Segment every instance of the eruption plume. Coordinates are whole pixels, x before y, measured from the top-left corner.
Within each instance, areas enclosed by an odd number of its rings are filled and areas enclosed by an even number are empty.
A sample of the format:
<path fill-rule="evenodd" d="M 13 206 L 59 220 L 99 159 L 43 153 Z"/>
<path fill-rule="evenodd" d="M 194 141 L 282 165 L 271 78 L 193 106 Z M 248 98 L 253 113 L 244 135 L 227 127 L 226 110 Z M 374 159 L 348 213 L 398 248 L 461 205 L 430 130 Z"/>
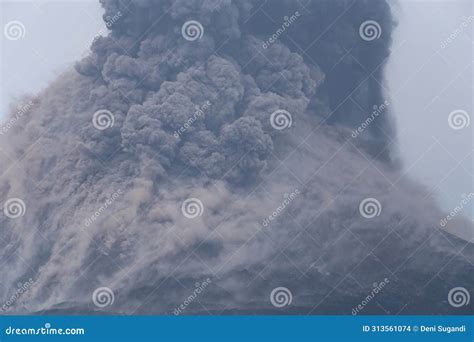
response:
<path fill-rule="evenodd" d="M 21 217 L 0 216 L 3 301 L 7 301 L 19 282 L 32 278 L 34 283 L 6 312 L 11 313 L 42 313 L 207 314 L 253 313 L 320 314 L 349 314 L 384 278 L 389 280 L 379 295 L 364 308 L 364 313 L 384 313 L 431 314 L 472 312 L 472 306 L 452 307 L 446 298 L 451 287 L 466 285 L 473 270 L 474 246 L 440 229 L 439 220 L 444 216 L 431 198 L 428 190 L 402 177 L 391 141 L 397 138 L 389 107 L 379 111 L 354 139 L 352 132 L 360 128 L 373 111 L 391 100 L 383 91 L 385 61 L 389 58 L 393 18 L 386 0 L 289 0 L 267 1 L 239 0 L 101 0 L 109 34 L 93 41 L 89 54 L 32 100 L 33 105 L 18 124 L 0 136 L 1 158 L 0 198 L 4 203 L 13 198 L 22 200 Z M 376 23 L 374 36 L 360 25 L 369 20 Z M 270 296 L 280 287 L 285 291 L 277 299 Z"/>

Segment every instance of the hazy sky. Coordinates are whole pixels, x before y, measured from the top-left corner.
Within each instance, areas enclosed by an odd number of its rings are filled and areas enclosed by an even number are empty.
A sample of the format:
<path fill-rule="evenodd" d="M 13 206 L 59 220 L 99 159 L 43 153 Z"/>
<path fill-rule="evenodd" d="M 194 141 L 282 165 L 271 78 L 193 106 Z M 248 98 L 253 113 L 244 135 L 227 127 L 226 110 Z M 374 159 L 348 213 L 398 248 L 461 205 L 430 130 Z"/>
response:
<path fill-rule="evenodd" d="M 464 109 L 472 116 L 472 61 L 473 21 L 469 22 L 444 49 L 442 43 L 473 14 L 471 0 L 436 1 L 417 1 L 407 0 L 393 6 L 399 23 L 394 35 L 393 54 L 387 69 L 387 91 L 390 95 L 391 110 L 395 117 L 399 133 L 397 146 L 404 162 L 407 176 L 415 177 L 434 190 L 434 194 L 446 210 L 454 208 L 462 199 L 462 194 L 472 191 L 473 171 L 472 140 L 474 123 L 466 129 L 454 131 L 449 127 L 447 119 L 450 112 L 457 109 Z M 8 41 L 2 34 L 0 73 L 1 80 L 0 99 L 0 117 L 5 117 L 5 113 L 11 100 L 25 93 L 34 93 L 43 88 L 65 68 L 86 53 L 90 42 L 97 33 L 106 31 L 101 17 L 102 12 L 98 1 L 10 1 L 0 0 L 2 8 L 0 20 L 2 27 L 11 20 L 20 20 L 25 26 L 26 37 L 18 41 Z M 474 219 L 472 202 L 464 213 Z"/>
<path fill-rule="evenodd" d="M 1 79 L 0 106 L 1 113 L 4 114 L 9 102 L 14 98 L 25 93 L 34 93 L 41 89 L 57 76 L 61 71 L 86 53 L 93 37 L 101 31 L 106 32 L 102 19 L 102 12 L 99 1 L 92 0 L 70 1 L 16 1 L 0 0 L 1 5 L 0 18 L 2 32 L 0 49 L 1 53 L 0 74 Z M 25 38 L 15 41 L 7 40 L 3 33 L 4 25 L 11 20 L 21 21 L 25 27 Z"/>
<path fill-rule="evenodd" d="M 473 20 L 467 19 L 473 15 L 473 2 L 469 0 L 445 1 L 400 1 L 400 6 L 394 6 L 395 14 L 399 21 L 398 27 L 395 31 L 392 55 L 387 70 L 388 86 L 393 105 L 392 110 L 396 119 L 399 135 L 399 146 L 401 155 L 405 163 L 406 172 L 429 186 L 437 189 L 434 193 L 446 209 L 450 210 L 460 203 L 463 194 L 467 194 L 473 190 L 473 169 L 472 140 L 474 123 L 462 130 L 452 130 L 448 124 L 449 113 L 458 109 L 466 110 L 473 121 L 472 90 L 472 64 Z M 474 218 L 472 202 L 465 211 L 466 215 Z M 461 28 L 452 41 L 444 45 L 447 38 Z M 467 22 L 467 27 L 462 26 Z"/>

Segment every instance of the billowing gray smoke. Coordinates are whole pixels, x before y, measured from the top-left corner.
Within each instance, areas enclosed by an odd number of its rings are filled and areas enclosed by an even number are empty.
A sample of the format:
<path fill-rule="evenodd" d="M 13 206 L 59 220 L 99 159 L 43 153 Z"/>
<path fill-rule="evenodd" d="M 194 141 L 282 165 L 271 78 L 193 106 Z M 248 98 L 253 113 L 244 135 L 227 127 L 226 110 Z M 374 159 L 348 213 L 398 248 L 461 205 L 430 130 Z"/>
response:
<path fill-rule="evenodd" d="M 389 103 L 382 91 L 384 64 L 389 55 L 392 20 L 388 4 L 382 0 L 338 1 L 282 0 L 276 1 L 186 0 L 103 0 L 104 18 L 111 33 L 94 41 L 89 55 L 32 100 L 32 108 L 1 137 L 1 162 L 0 197 L 3 203 L 12 198 L 21 198 L 20 211 L 1 216 L 0 262 L 2 266 L 2 300 L 8 304 L 2 310 L 8 313 L 151 313 L 158 314 L 283 313 L 350 314 L 365 299 L 362 313 L 466 313 L 472 306 L 456 308 L 448 303 L 448 291 L 455 286 L 468 287 L 473 269 L 474 247 L 439 229 L 441 214 L 425 189 L 408 181 L 395 167 L 396 154 L 389 142 L 396 138 L 387 107 L 371 117 L 374 108 Z M 379 24 L 379 39 L 362 39 L 358 28 L 369 19 Z M 271 293 L 277 287 L 286 287 L 292 296 L 291 305 L 283 306 Z M 97 288 L 108 287 L 115 297 L 102 305 L 93 294 Z M 18 287 L 31 279 L 31 284 L 18 296 Z M 374 286 L 382 288 L 373 299 Z M 373 119 L 358 130 L 369 116 Z"/>

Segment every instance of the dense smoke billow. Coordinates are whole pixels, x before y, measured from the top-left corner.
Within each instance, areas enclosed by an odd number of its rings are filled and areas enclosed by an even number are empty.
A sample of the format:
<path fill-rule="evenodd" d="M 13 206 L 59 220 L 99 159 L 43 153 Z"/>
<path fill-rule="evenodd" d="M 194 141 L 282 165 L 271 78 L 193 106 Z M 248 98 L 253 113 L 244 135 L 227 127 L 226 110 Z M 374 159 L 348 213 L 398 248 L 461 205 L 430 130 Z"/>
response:
<path fill-rule="evenodd" d="M 295 314 L 349 314 L 373 290 L 375 282 L 386 284 L 374 300 L 365 304 L 363 313 L 467 313 L 472 307 L 455 308 L 446 301 L 451 288 L 468 285 L 473 272 L 474 246 L 440 229 L 442 214 L 426 189 L 407 180 L 398 168 L 388 94 L 383 94 L 384 66 L 389 56 L 393 20 L 386 0 L 280 0 L 276 1 L 186 0 L 101 0 L 110 34 L 93 40 L 90 54 L 31 100 L 32 106 L 19 123 L 1 135 L 0 199 L 20 198 L 24 203 L 22 217 L 1 216 L 0 262 L 2 266 L 1 300 L 8 301 L 19 284 L 31 279 L 33 284 L 8 308 L 7 313 L 78 313 L 173 314 L 186 301 L 182 314 L 276 313 Z M 291 290 L 291 306 L 272 305 L 271 291 L 279 286 Z M 95 289 L 107 287 L 114 293 L 113 303 L 103 308 L 92 300 Z M 361 39 L 360 25 L 369 19 L 380 25 L 379 39 Z M 376 200 L 363 216 L 360 205 L 367 198 Z M 382 108 L 363 129 L 358 130 L 377 107 Z M 189 300 L 197 286 L 202 289 L 196 299 Z"/>

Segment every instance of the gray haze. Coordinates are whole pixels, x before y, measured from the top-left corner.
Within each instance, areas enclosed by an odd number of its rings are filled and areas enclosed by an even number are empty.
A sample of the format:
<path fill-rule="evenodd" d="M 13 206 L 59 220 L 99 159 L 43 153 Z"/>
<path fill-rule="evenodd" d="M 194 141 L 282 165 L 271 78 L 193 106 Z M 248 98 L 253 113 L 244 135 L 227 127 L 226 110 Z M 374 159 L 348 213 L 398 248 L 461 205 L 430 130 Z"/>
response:
<path fill-rule="evenodd" d="M 452 130 L 448 124 L 448 114 L 454 110 L 462 109 L 473 115 L 473 95 L 472 62 L 473 27 L 474 3 L 469 0 L 443 1 L 418 1 L 404 0 L 393 6 L 395 16 L 399 23 L 395 31 L 391 57 L 387 67 L 387 91 L 390 95 L 398 131 L 397 146 L 404 161 L 404 171 L 433 189 L 434 193 L 444 209 L 449 212 L 459 204 L 463 195 L 473 190 L 473 125 L 462 130 Z M 474 207 L 472 202 L 462 210 L 464 215 L 474 220 Z"/>
<path fill-rule="evenodd" d="M 210 278 L 213 282 L 186 313 L 276 313 L 349 314 L 373 286 L 387 277 L 391 282 L 376 303 L 372 303 L 364 313 L 471 313 L 472 305 L 455 310 L 445 300 L 451 287 L 472 285 L 473 246 L 439 229 L 444 213 L 437 208 L 430 191 L 401 177 L 397 153 L 389 144 L 397 135 L 391 111 L 385 110 L 355 139 L 352 133 L 367 117 L 374 107 L 384 103 L 384 66 L 389 56 L 393 21 L 389 5 L 383 1 L 283 1 L 267 3 L 253 1 L 103 1 L 105 21 L 120 13 L 109 36 L 95 40 L 88 55 L 31 100 L 33 105 L 20 122 L 0 136 L 2 175 L 0 181 L 0 198 L 22 198 L 27 208 L 24 216 L 16 219 L 0 216 L 2 230 L 1 249 L 3 300 L 7 300 L 16 284 L 32 277 L 34 284 L 9 311 L 75 314 L 80 312 L 169 313 L 191 293 L 195 283 Z M 269 303 L 269 293 L 278 285 L 290 288 L 294 296 L 292 306 L 278 310 Z M 114 290 L 115 303 L 102 311 L 91 302 L 92 292 L 103 285 Z M 287 16 L 298 11 L 302 15 L 278 40 L 266 49 L 261 46 Z M 360 39 L 359 24 L 369 18 L 381 24 L 382 38 L 369 42 Z M 179 208 L 189 197 L 199 198 L 205 207 L 202 217 L 186 219 Z M 204 26 L 203 38 L 192 42 L 182 38 L 181 27 L 187 20 L 197 20 Z M 368 196 L 378 199 L 382 208 L 380 215 L 368 220 L 359 213 L 359 203 Z M 292 127 L 281 131 L 273 128 L 268 118 L 280 108 L 292 113 Z M 94 113 L 104 108 L 114 114 L 114 126 L 98 131 L 91 122 Z M 261 224 L 296 188 L 300 194 L 268 225 Z M 179 137 L 174 133 L 208 100 L 212 105 Z M 91 225 L 85 221 L 116 193 L 120 194 Z M 462 230 L 468 223 L 461 220 L 452 224 Z"/>
<path fill-rule="evenodd" d="M 43 88 L 87 51 L 94 36 L 99 33 L 106 35 L 107 31 L 103 22 L 100 17 L 101 8 L 98 1 L 92 0 L 70 1 L 19 1 L 1 0 L 0 24 L 2 28 L 2 34 L 0 42 L 0 76 L 2 81 L 0 85 L 0 120 L 5 121 L 7 110 L 13 99 L 17 99 L 21 103 L 21 98 L 25 93 L 34 94 Z M 25 36 L 22 40 L 12 41 L 4 38 L 3 31 L 4 25 L 11 20 L 20 20 L 25 26 Z"/>

